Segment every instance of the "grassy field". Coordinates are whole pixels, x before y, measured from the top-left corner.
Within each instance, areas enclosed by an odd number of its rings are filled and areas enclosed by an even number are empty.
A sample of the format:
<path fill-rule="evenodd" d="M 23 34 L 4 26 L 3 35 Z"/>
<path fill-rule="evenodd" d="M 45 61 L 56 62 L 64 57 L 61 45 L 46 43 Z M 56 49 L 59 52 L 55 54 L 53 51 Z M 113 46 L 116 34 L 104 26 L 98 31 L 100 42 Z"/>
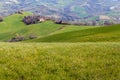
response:
<path fill-rule="evenodd" d="M 3 22 L 0 22 L 0 75 L 0 80 L 119 80 L 120 78 L 120 29 L 119 25 L 114 25 L 105 27 L 85 26 L 64 25 L 54 24 L 54 22 L 50 21 L 48 21 L 41 23 L 30 25 L 26 25 L 21 21 L 25 15 L 31 15 L 31 13 L 27 12 L 23 13 L 25 14 L 16 14 L 6 17 L 5 17 Z M 27 40 L 23 42 L 13 43 L 2 42 L 10 39 L 17 34 L 20 34 L 26 37 L 27 37 L 31 34 L 35 34 L 39 38 L 31 40 Z"/>
<path fill-rule="evenodd" d="M 33 42 L 120 42 L 120 25 L 111 25 L 113 26 L 101 27 L 96 27 L 87 29 L 74 31 L 61 33 L 52 35 L 45 37 L 33 40 L 30 41 Z"/>
<path fill-rule="evenodd" d="M 106 43 L 102 42 L 104 43 L 0 43 L 0 80 L 119 80 L 120 78 L 120 43 L 114 43 L 116 42 L 110 43 Z"/>

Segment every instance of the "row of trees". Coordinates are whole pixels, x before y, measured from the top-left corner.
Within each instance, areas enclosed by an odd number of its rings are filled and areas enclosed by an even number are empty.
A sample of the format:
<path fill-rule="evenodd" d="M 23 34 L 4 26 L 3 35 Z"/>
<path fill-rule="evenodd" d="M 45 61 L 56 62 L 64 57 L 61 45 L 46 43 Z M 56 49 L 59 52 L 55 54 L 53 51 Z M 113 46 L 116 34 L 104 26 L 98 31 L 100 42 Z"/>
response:
<path fill-rule="evenodd" d="M 72 22 L 74 21 L 67 21 L 57 20 L 53 21 L 57 24 L 67 24 L 65 25 L 69 24 L 67 25 L 71 24 L 69 25 L 75 25 L 86 26 L 90 26 L 103 25 L 105 26 L 115 24 L 113 22 L 106 20 L 100 22 L 96 21 L 91 21 L 85 22 L 87 21 L 80 21 L 82 22 L 78 21 L 80 22 L 76 21 Z"/>

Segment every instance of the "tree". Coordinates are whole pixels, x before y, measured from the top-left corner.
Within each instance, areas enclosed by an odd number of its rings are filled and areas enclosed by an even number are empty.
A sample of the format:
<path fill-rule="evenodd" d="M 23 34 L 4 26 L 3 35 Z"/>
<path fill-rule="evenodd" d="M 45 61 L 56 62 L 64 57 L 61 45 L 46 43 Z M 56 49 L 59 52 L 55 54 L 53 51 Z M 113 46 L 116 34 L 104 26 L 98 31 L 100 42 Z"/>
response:
<path fill-rule="evenodd" d="M 3 19 L 0 15 L 0 22 L 4 21 L 3 20 Z"/>
<path fill-rule="evenodd" d="M 104 20 L 104 25 L 112 25 L 113 23 L 107 20 L 105 22 Z"/>
<path fill-rule="evenodd" d="M 92 25 L 95 26 L 96 26 L 97 22 L 96 24 L 96 21 L 92 21 Z"/>
<path fill-rule="evenodd" d="M 30 34 L 29 37 L 29 39 L 34 39 L 38 37 L 34 34 Z"/>
<path fill-rule="evenodd" d="M 62 20 L 57 20 L 59 21 L 55 21 L 56 24 L 62 24 Z"/>

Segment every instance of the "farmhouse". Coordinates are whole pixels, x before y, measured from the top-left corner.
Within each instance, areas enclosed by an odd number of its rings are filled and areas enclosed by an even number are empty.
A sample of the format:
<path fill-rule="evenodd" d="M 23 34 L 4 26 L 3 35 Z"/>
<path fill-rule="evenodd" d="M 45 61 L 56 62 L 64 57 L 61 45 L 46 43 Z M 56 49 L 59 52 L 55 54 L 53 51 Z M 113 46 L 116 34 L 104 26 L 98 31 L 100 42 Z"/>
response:
<path fill-rule="evenodd" d="M 110 17 L 105 15 L 100 15 L 99 18 L 101 20 L 110 20 Z"/>

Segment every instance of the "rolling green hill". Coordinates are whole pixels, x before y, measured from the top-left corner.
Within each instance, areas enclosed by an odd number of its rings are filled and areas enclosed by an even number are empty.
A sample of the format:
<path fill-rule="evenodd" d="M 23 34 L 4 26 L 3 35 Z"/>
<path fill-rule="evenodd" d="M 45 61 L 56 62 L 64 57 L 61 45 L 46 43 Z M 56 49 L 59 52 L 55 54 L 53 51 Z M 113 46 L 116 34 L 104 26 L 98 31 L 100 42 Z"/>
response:
<path fill-rule="evenodd" d="M 113 26 L 100 27 L 89 29 L 74 31 L 62 33 L 53 35 L 38 39 L 34 40 L 31 41 L 35 42 L 108 42 L 108 41 L 112 42 L 116 41 L 114 42 L 119 42 L 120 40 L 120 25 L 111 25 Z"/>
<path fill-rule="evenodd" d="M 22 13 L 24 14 L 14 14 L 7 17 L 5 17 L 3 22 L 0 22 L 0 31 L 1 29 L 0 34 L 0 41 L 6 41 L 12 38 L 12 37 L 17 35 L 18 34 L 25 36 L 26 38 L 31 34 L 33 34 L 37 36 L 37 37 L 41 37 L 53 34 L 55 34 L 67 32 L 73 31 L 86 29 L 90 28 L 94 28 L 91 26 L 84 27 L 82 26 L 63 25 L 55 24 L 51 21 L 48 21 L 41 23 L 30 25 L 25 25 L 22 21 L 23 17 L 27 15 L 31 15 L 31 13 L 27 12 Z M 61 27 L 64 26 L 63 28 Z"/>
<path fill-rule="evenodd" d="M 100 27 L 86 26 L 82 26 L 66 25 L 55 24 L 51 21 L 46 21 L 41 23 L 29 25 L 25 25 L 22 21 L 23 17 L 27 15 L 31 15 L 31 13 L 27 12 L 22 13 L 24 14 L 14 14 L 4 18 L 4 21 L 0 23 L 0 41 L 7 41 L 11 39 L 12 37 L 17 35 L 18 34 L 25 36 L 26 40 L 27 39 L 29 35 L 33 34 L 37 36 L 37 39 L 32 40 L 28 40 L 25 42 L 95 42 L 99 41 L 100 42 L 115 41 L 119 42 L 120 40 L 120 25 L 115 25 L 107 27 Z"/>
<path fill-rule="evenodd" d="M 31 34 L 36 34 L 37 36 L 41 36 L 46 35 L 52 32 L 56 31 L 56 29 L 61 25 L 59 25 L 54 24 L 53 26 L 53 22 L 50 21 L 38 24 L 30 25 L 28 26 L 23 23 L 22 20 L 25 15 L 29 15 L 30 14 L 26 14 L 26 13 L 22 15 L 18 14 L 15 14 L 4 18 L 4 21 L 0 23 L 0 31 L 1 29 L 0 36 L 1 34 L 0 39 L 1 40 L 7 40 L 11 38 L 11 37 L 16 35 L 17 34 L 21 34 L 25 36 L 27 36 Z"/>

